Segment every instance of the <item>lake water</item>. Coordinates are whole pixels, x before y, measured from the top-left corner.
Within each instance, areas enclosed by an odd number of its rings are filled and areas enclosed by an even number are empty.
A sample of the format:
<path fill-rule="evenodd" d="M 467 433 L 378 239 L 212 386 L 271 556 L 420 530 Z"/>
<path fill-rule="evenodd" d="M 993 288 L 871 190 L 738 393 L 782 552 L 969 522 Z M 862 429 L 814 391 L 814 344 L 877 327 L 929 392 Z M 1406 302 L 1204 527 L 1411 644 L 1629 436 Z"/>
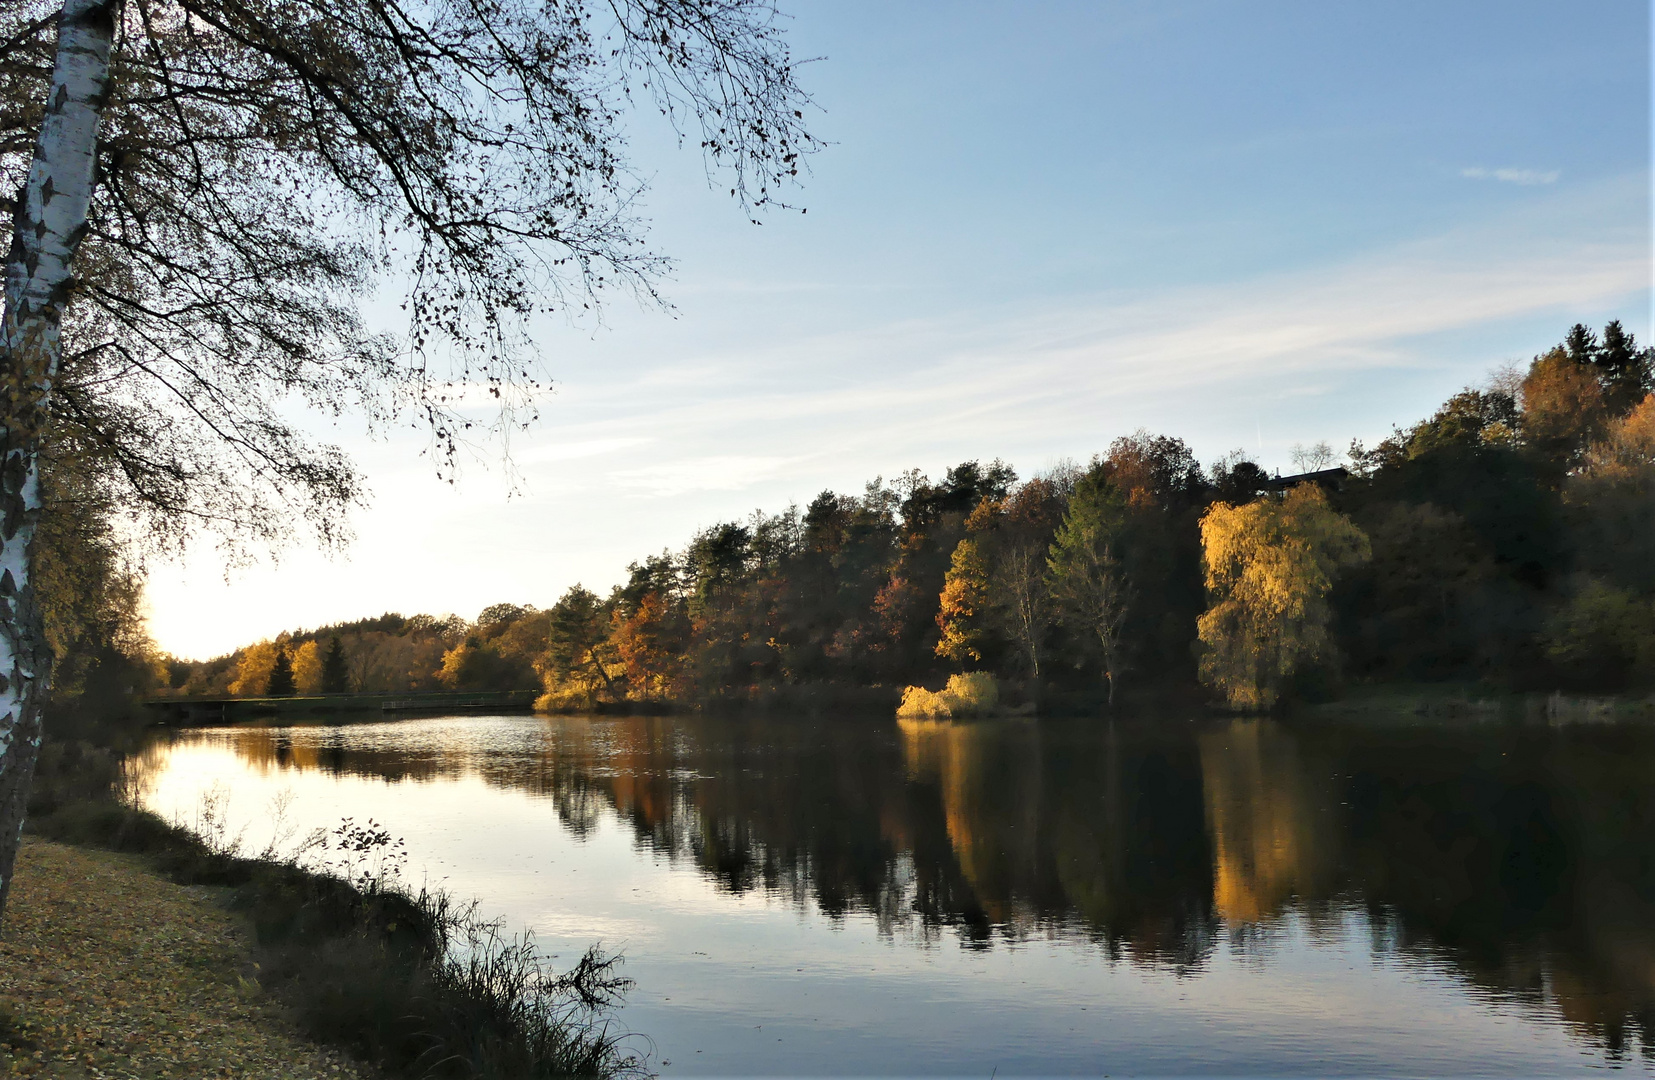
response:
<path fill-rule="evenodd" d="M 436 882 L 517 928 L 532 927 L 545 951 L 567 964 L 595 940 L 621 953 L 636 985 L 620 1015 L 660 1075 L 1543 1075 L 1655 1068 L 1655 729 L 1620 726 L 1335 727 L 1262 721 L 906 723 L 512 716 L 185 731 L 157 742 L 141 760 L 148 806 L 190 823 L 216 784 L 252 850 L 269 840 L 271 799 L 290 791 L 292 822 L 304 828 L 372 818 L 407 841 L 409 880 Z"/>

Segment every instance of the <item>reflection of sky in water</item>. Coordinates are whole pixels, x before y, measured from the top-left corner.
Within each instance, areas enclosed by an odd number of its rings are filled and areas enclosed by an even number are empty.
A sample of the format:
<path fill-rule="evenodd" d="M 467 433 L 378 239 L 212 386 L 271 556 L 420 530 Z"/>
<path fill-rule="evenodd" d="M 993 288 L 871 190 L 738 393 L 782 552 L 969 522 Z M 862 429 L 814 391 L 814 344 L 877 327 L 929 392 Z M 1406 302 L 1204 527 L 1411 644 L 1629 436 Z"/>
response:
<path fill-rule="evenodd" d="M 1193 810 L 1212 837 L 1212 905 L 1231 919 L 1211 921 L 1192 963 L 1177 963 L 1130 939 L 1101 935 L 1086 912 L 1121 908 L 1070 888 L 1066 912 L 1040 900 L 1039 874 L 1062 876 L 1072 858 L 1042 849 L 1075 824 L 1063 816 L 1080 795 L 1051 800 L 1057 773 L 1029 749 L 1031 734 L 973 755 L 969 735 L 873 733 L 844 760 L 886 762 L 838 776 L 850 799 L 887 782 L 919 786 L 956 861 L 951 889 L 1010 883 L 981 904 L 1005 921 L 980 948 L 963 929 L 912 916 L 927 873 L 923 808 L 876 827 L 916 848 L 896 848 L 883 886 L 897 895 L 830 916 L 807 881 L 831 880 L 832 868 L 812 867 L 771 888 L 731 889 L 706 870 L 706 837 L 744 831 L 754 845 L 788 843 L 788 824 L 767 820 L 763 798 L 736 818 L 743 785 L 805 786 L 809 769 L 833 772 L 830 748 L 781 758 L 720 731 L 671 721 L 553 721 L 517 717 L 420 720 L 393 724 L 191 733 L 151 754 L 145 799 L 156 811 L 191 822 L 203 792 L 222 784 L 247 848 L 258 850 L 270 837 L 269 805 L 280 791 L 294 793 L 289 816 L 300 831 L 371 817 L 408 842 L 410 880 L 429 880 L 536 934 L 546 952 L 570 961 L 593 940 L 623 952 L 637 986 L 621 1019 L 654 1040 L 660 1072 L 843 1074 L 1275 1073 L 1556 1075 L 1610 1063 L 1547 1003 L 1481 988 L 1427 947 L 1399 948 L 1391 921 L 1376 925 L 1348 894 L 1305 908 L 1291 894 L 1310 891 L 1307 850 L 1332 845 L 1314 789 L 1291 754 L 1252 752 L 1253 728 L 1194 746 L 1206 807 Z M 805 832 L 831 829 L 851 808 L 773 806 Z M 1026 810 L 1031 785 L 1045 785 L 1043 817 Z M 823 857 L 802 837 L 794 860 Z M 1109 777 L 1086 786 L 1108 800 Z"/>

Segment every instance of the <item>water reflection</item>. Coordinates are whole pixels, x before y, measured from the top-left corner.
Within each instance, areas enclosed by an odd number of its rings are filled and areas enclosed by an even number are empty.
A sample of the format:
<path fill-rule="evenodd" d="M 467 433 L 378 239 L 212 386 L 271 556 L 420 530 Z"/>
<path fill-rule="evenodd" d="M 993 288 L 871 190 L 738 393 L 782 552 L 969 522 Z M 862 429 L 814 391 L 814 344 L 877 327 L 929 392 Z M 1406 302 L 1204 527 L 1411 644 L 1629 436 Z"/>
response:
<path fill-rule="evenodd" d="M 609 815 L 625 823 L 639 846 L 693 867 L 731 893 L 770 892 L 834 915 L 871 912 L 883 933 L 933 941 L 950 934 L 976 950 L 1033 937 L 1094 943 L 1112 958 L 1155 969 L 1199 973 L 1221 947 L 1266 962 L 1286 922 L 1335 938 L 1357 912 L 1374 934 L 1374 951 L 1433 971 L 1446 966 L 1477 992 L 1560 1016 L 1616 1056 L 1649 1057 L 1655 989 L 1655 732 L 1638 728 L 1429 730 L 1292 727 L 1266 720 L 1131 727 L 1042 723 L 779 724 L 712 719 L 557 719 L 454 728 L 381 726 L 228 729 L 180 738 L 226 744 L 250 767 L 421 782 L 470 776 L 550 802 L 565 829 L 583 836 Z M 169 748 L 155 747 L 150 768 L 161 769 Z"/>

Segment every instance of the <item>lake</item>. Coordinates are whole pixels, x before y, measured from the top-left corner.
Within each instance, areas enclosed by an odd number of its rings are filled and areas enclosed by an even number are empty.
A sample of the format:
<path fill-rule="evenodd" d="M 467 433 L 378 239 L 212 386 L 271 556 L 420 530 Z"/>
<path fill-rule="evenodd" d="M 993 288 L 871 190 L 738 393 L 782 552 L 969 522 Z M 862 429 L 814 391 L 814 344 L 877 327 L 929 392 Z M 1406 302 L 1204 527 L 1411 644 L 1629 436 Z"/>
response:
<path fill-rule="evenodd" d="M 407 842 L 407 878 L 472 898 L 566 965 L 593 941 L 621 954 L 636 985 L 619 1017 L 660 1075 L 1538 1075 L 1655 1069 L 1655 735 L 1646 726 L 1478 724 L 1452 728 L 1173 717 L 1159 723 L 1043 722 L 928 723 L 754 719 L 474 716 L 399 721 L 190 730 L 159 738 L 140 759 L 144 802 L 168 818 L 198 823 L 203 795 L 216 789 L 248 850 L 270 841 L 273 799 L 288 791 L 288 820 L 301 829 L 372 818 Z"/>

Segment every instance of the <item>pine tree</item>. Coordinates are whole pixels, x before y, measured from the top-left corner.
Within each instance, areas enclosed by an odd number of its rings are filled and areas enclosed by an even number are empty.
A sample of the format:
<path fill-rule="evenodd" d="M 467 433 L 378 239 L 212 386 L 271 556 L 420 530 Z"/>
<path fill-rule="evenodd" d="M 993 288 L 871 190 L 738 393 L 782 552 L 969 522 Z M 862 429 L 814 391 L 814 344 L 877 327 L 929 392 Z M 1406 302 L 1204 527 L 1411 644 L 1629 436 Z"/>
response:
<path fill-rule="evenodd" d="M 1638 345 L 1633 335 L 1625 331 L 1617 319 L 1607 324 L 1604 330 L 1602 344 L 1594 357 L 1611 411 L 1618 416 L 1631 412 L 1655 387 L 1652 377 L 1652 364 L 1655 360 L 1655 351 Z"/>
<path fill-rule="evenodd" d="M 266 695 L 272 697 L 291 696 L 295 693 L 296 687 L 291 657 L 287 648 L 282 645 L 277 654 L 266 689 Z"/>
<path fill-rule="evenodd" d="M 350 692 L 349 678 L 346 654 L 340 638 L 335 634 L 331 639 L 328 650 L 323 661 L 320 691 L 325 694 L 342 694 Z"/>

